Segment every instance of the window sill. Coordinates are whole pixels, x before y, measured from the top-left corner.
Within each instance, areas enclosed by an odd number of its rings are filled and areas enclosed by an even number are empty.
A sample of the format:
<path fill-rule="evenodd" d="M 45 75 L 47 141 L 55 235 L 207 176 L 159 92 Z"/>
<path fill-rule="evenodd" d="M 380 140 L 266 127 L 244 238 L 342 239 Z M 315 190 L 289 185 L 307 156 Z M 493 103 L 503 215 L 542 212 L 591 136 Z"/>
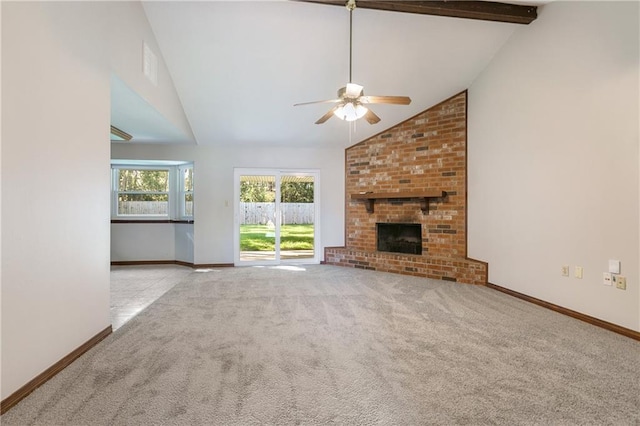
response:
<path fill-rule="evenodd" d="M 175 223 L 180 224 L 192 224 L 195 222 L 192 220 L 179 220 L 157 219 L 111 219 L 111 223 L 114 224 L 166 224 L 170 223 L 175 224 Z"/>

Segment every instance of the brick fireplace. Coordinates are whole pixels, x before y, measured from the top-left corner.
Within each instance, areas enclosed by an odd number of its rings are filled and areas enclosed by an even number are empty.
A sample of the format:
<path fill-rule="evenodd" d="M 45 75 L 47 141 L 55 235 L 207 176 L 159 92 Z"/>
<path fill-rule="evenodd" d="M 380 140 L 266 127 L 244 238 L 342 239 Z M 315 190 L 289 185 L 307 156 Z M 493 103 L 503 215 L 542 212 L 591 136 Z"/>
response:
<path fill-rule="evenodd" d="M 487 263 L 467 258 L 466 231 L 466 128 L 467 92 L 464 91 L 396 126 L 346 149 L 346 247 L 329 247 L 325 249 L 325 263 L 330 264 L 441 279 L 472 284 L 487 284 Z M 422 245 L 421 254 L 393 253 L 378 250 L 376 228 L 379 223 L 396 223 L 419 224 L 421 228 Z"/>

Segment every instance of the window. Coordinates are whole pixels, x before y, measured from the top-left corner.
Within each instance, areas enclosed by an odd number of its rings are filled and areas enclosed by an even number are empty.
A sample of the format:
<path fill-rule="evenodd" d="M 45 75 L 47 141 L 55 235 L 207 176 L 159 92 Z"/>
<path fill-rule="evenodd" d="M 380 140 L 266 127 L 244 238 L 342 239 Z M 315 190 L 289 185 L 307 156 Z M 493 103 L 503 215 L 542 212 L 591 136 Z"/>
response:
<path fill-rule="evenodd" d="M 189 163 L 178 162 L 155 162 L 149 161 L 137 164 L 132 161 L 120 161 L 112 162 L 112 217 L 123 219 L 150 219 L 193 220 L 193 165 Z"/>
<path fill-rule="evenodd" d="M 189 166 L 184 166 L 179 168 L 180 182 L 180 213 L 181 217 L 189 218 L 193 216 L 193 168 L 190 164 Z"/>
<path fill-rule="evenodd" d="M 169 170 L 148 169 L 117 169 L 117 216 L 150 216 L 169 217 Z"/>

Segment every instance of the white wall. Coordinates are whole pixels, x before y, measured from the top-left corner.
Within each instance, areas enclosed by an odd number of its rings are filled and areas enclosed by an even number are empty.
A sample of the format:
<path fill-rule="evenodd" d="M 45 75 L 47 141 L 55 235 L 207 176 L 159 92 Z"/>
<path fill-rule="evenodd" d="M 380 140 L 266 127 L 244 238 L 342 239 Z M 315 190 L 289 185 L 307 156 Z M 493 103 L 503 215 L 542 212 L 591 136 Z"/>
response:
<path fill-rule="evenodd" d="M 193 223 L 139 223 L 111 223 L 111 261 L 172 261 L 176 260 L 189 263 L 194 263 L 194 251 L 193 247 L 194 227 Z"/>
<path fill-rule="evenodd" d="M 2 2 L 2 217 L 2 400 L 109 325 L 109 76 L 106 58 L 100 52 L 106 51 L 105 36 L 109 24 L 103 19 L 105 6 L 93 4 L 15 3 Z"/>
<path fill-rule="evenodd" d="M 489 262 L 490 282 L 635 330 L 640 330 L 639 136 L 639 2 L 554 2 L 545 6 L 534 23 L 517 31 L 469 90 L 468 194 L 469 216 L 468 220 L 469 256 Z M 609 259 L 620 259 L 627 282 L 627 291 L 604 286 L 601 281 Z M 584 279 L 572 277 L 575 265 L 584 267 Z M 571 265 L 571 277 L 561 277 L 561 265 Z"/>
<path fill-rule="evenodd" d="M 174 226 L 174 243 L 175 251 L 173 260 L 190 263 L 194 263 L 194 224 L 175 223 Z"/>
<path fill-rule="evenodd" d="M 0 259 L 2 259 L 2 225 L 1 227 L 2 219 L 2 174 L 0 169 Z M 2 119 L 0 118 L 0 165 L 2 164 Z M 0 310 L 2 305 L 2 290 L 1 292 L 2 284 L 2 261 L 0 261 Z M 0 54 L 0 83 L 2 80 L 2 58 Z M 2 389 L 1 380 L 1 375 L 2 367 L 0 362 L 0 394 Z M 0 4 L 0 29 L 1 31 L 2 13 L 2 8 Z M 0 330 L 2 330 L 2 316 L 0 311 Z M 2 84 L 0 84 L 0 100 L 2 100 Z M 2 102 L 0 101 L 0 117 L 2 116 Z M 0 32 L 0 44 L 2 39 Z M 1 346 L 2 346 L 0 341 L 0 353 L 1 351 Z M 0 354 L 0 361 L 1 359 L 1 352 Z M 0 398 L 2 398 L 1 394 Z M 1 45 L 0 50 L 1 52 Z"/>
<path fill-rule="evenodd" d="M 344 149 L 275 148 L 251 147 L 239 148 L 215 148 L 208 146 L 148 145 L 136 145 L 112 144 L 112 159 L 178 160 L 194 162 L 194 199 L 195 203 L 193 236 L 194 244 L 193 263 L 204 264 L 234 263 L 233 242 L 233 171 L 234 167 L 254 167 L 292 169 L 319 169 L 321 184 L 321 232 L 320 236 L 322 247 L 344 245 Z"/>
<path fill-rule="evenodd" d="M 141 78 L 142 39 L 158 47 L 140 4 L 115 2 L 2 2 L 2 151 L 1 280 L 2 290 L 1 399 L 5 398 L 88 340 L 109 326 L 110 166 L 110 75 L 114 70 L 156 109 L 190 132 L 173 85 L 160 56 L 161 83 L 156 88 Z"/>
<path fill-rule="evenodd" d="M 111 223 L 111 261 L 130 261 L 153 260 L 176 260 L 176 252 L 175 248 L 176 240 L 176 235 L 174 223 L 160 223 L 156 224 L 146 223 L 137 224 L 133 223 Z"/>

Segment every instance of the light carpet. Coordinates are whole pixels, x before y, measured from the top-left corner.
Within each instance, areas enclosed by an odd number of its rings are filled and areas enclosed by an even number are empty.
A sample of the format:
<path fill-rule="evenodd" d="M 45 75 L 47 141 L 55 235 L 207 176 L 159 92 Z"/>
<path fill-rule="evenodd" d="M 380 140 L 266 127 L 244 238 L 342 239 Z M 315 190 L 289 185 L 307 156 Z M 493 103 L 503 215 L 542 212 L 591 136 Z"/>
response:
<path fill-rule="evenodd" d="M 228 268 L 202 273 L 194 272 L 149 307 L 1 417 L 2 425 L 251 425 L 328 424 L 357 425 L 482 424 L 589 424 L 640 425 L 640 343 L 483 287 L 334 266 L 314 265 L 276 268 L 258 267 Z"/>

